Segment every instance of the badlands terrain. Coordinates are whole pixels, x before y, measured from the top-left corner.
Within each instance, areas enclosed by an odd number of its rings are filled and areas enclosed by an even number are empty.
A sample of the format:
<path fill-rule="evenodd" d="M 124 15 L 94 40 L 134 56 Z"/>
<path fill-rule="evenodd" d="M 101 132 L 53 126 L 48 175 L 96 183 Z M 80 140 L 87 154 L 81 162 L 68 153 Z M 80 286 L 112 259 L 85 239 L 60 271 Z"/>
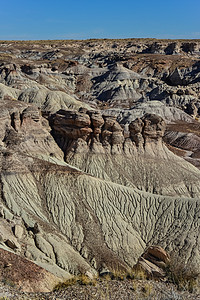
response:
<path fill-rule="evenodd" d="M 193 270 L 197 275 L 200 271 L 200 63 L 200 40 L 167 40 L 145 39 L 106 40 L 69 41 L 0 41 L 0 241 L 0 279 L 5 282 L 11 282 L 23 292 L 50 292 L 57 283 L 81 274 L 90 278 L 120 270 L 131 270 L 138 260 L 148 265 L 145 256 L 141 257 L 148 248 L 156 245 L 161 247 L 180 265 L 186 270 Z"/>

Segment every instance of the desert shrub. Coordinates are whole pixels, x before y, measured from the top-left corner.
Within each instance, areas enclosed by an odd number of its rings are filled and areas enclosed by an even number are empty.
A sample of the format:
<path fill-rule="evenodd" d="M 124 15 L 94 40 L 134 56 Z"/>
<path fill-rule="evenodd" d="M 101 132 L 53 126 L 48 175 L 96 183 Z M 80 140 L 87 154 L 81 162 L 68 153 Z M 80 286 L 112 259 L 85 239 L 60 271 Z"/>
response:
<path fill-rule="evenodd" d="M 180 290 L 188 291 L 191 293 L 196 292 L 199 285 L 200 273 L 196 270 L 195 266 L 190 266 L 185 264 L 184 261 L 174 256 L 171 260 L 170 264 L 167 266 L 166 271 L 168 280 L 177 286 L 177 289 Z"/>

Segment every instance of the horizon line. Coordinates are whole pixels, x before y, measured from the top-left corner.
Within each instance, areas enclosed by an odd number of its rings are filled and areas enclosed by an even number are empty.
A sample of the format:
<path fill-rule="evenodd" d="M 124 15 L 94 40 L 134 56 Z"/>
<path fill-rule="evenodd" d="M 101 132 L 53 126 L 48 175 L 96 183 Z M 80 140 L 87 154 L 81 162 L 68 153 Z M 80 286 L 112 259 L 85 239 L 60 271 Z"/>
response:
<path fill-rule="evenodd" d="M 200 38 L 162 38 L 146 37 L 142 37 L 122 38 L 97 38 L 93 37 L 95 38 L 90 38 L 74 39 L 70 38 L 62 39 L 9 39 L 0 39 L 0 42 L 52 42 L 71 41 L 77 42 L 84 41 L 95 41 L 102 40 L 108 41 L 112 41 L 135 40 L 149 40 L 168 41 L 200 41 Z"/>

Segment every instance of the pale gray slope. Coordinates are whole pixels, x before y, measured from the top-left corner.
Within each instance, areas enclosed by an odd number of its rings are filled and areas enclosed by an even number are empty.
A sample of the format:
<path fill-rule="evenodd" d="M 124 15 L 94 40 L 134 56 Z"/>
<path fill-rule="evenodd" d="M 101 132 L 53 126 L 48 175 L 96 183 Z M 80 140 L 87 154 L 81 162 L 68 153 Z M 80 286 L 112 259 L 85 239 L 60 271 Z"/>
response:
<path fill-rule="evenodd" d="M 120 184 L 127 186 L 134 187 L 144 191 L 157 194 L 173 196 L 198 197 L 200 192 L 199 182 L 200 178 L 200 171 L 192 165 L 183 159 L 178 157 L 170 151 L 167 148 L 164 144 L 154 142 L 146 145 L 145 149 L 137 149 L 131 142 L 127 140 L 121 153 L 116 154 L 108 153 L 95 153 L 88 148 L 82 153 L 70 151 L 66 156 L 66 162 L 94 176 Z"/>
<path fill-rule="evenodd" d="M 44 261 L 45 257 L 49 264 L 53 262 L 62 268 L 70 272 L 76 272 L 80 268 L 87 270 L 88 265 L 84 262 L 83 258 L 93 267 L 99 269 L 103 263 L 109 266 L 125 263 L 132 267 L 146 246 L 152 244 L 158 244 L 170 251 L 177 252 L 186 262 L 193 263 L 198 267 L 200 258 L 199 247 L 199 223 L 200 203 L 198 199 L 190 199 L 174 197 L 167 197 L 155 195 L 102 180 L 81 173 L 71 172 L 63 167 L 54 171 L 55 165 L 48 165 L 48 172 L 40 171 L 27 172 L 23 174 L 14 174 L 4 173 L 1 178 L 1 192 L 4 204 L 12 213 L 23 219 L 29 228 L 33 227 L 36 220 L 46 231 L 40 234 L 33 234 L 31 247 L 30 240 L 27 250 L 31 258 Z M 33 247 L 39 248 L 40 252 L 36 256 L 37 250 Z M 77 251 L 72 252 L 71 245 Z"/>
<path fill-rule="evenodd" d="M 21 86 L 16 88 L 0 83 L 0 101 L 11 99 L 9 100 L 19 100 L 23 102 L 28 103 L 34 104 L 38 107 L 44 111 L 54 113 L 60 109 L 79 109 L 80 107 L 84 107 L 87 109 L 91 109 L 90 106 L 77 100 L 73 95 L 68 94 L 63 91 L 57 91 L 51 90 L 40 84 L 30 80 L 27 82 L 22 82 Z"/>
<path fill-rule="evenodd" d="M 165 121 L 169 123 L 170 122 L 179 121 L 192 122 L 195 120 L 194 119 L 186 113 L 180 109 L 172 106 L 168 106 L 165 104 L 159 101 L 158 101 L 153 100 L 149 102 L 139 103 L 134 104 L 130 109 L 111 108 L 104 111 L 107 113 L 105 114 L 117 116 L 117 119 L 120 124 L 125 124 L 123 125 L 129 124 L 134 120 L 137 118 L 140 118 L 147 113 L 153 113 L 162 117 Z"/>

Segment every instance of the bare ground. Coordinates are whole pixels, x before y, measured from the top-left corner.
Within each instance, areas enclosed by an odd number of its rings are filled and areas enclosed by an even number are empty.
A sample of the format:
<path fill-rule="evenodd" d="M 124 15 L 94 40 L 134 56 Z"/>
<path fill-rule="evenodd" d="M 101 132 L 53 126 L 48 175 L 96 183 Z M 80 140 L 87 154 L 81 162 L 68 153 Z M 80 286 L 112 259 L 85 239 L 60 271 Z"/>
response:
<path fill-rule="evenodd" d="M 95 300 L 116 300 L 121 299 L 125 300 L 136 299 L 140 300 L 145 299 L 149 299 L 168 300 L 172 299 L 183 300 L 196 300 L 200 299 L 200 295 L 198 291 L 198 286 L 195 293 L 190 293 L 184 290 L 178 291 L 175 285 L 166 282 L 147 280 L 125 280 L 121 281 L 115 280 L 97 280 L 94 285 L 82 285 L 76 284 L 60 290 L 49 293 L 24 293 L 18 291 L 12 287 L 7 286 L 0 284 L 0 299 L 16 299 L 45 300 L 49 299 L 54 300 Z"/>

